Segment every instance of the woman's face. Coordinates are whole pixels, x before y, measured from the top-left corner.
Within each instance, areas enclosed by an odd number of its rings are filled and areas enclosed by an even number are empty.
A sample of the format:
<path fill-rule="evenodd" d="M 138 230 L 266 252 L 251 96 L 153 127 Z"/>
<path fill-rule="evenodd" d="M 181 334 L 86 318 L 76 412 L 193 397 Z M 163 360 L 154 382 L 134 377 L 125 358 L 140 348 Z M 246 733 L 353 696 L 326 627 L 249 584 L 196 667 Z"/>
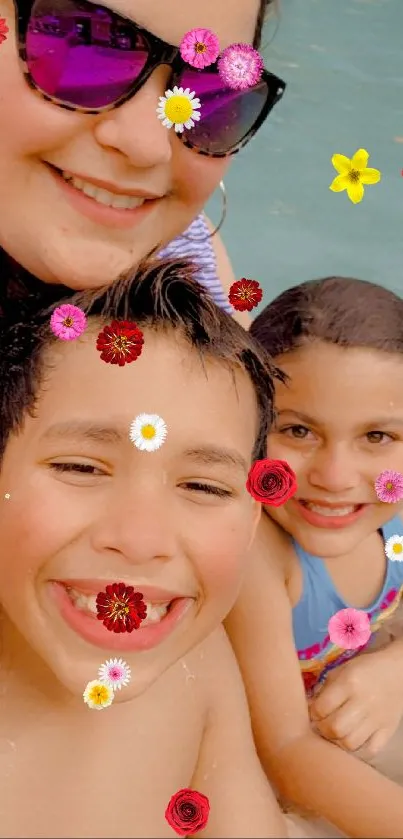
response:
<path fill-rule="evenodd" d="M 203 207 L 223 176 L 230 159 L 207 158 L 185 147 L 172 129 L 168 130 L 157 117 L 156 107 L 169 82 L 169 67 L 158 67 L 135 97 L 117 109 L 95 116 L 70 112 L 45 101 L 26 84 L 19 64 L 15 37 L 14 8 L 12 0 L 0 0 L 0 17 L 5 17 L 10 33 L 0 49 L 0 108 L 3 130 L 0 135 L 0 246 L 34 275 L 49 283 L 62 283 L 73 288 L 98 287 L 135 264 L 155 247 L 168 242 L 185 229 Z M 112 0 L 107 7 L 129 18 L 171 44 L 178 45 L 186 32 L 196 27 L 210 28 L 217 35 L 222 49 L 234 42 L 253 42 L 259 0 L 204 0 L 202 5 L 194 0 Z M 131 214 L 119 223 L 84 214 L 80 205 L 70 201 L 62 178 L 53 174 L 49 164 L 65 173 L 80 176 L 83 180 L 104 182 L 117 192 L 158 197 L 148 211 Z"/>

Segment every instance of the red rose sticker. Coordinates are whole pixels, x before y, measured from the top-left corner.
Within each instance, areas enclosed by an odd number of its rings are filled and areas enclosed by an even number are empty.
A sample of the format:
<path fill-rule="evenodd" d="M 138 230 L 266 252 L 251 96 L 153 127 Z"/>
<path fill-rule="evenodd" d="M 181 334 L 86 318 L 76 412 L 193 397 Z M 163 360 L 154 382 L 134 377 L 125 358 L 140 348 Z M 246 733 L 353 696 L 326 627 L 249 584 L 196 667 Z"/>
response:
<path fill-rule="evenodd" d="M 168 823 L 179 836 L 185 836 L 192 835 L 204 829 L 208 821 L 210 809 L 209 799 L 201 793 L 191 789 L 182 789 L 175 793 L 172 797 L 165 812 L 165 817 Z"/>
<path fill-rule="evenodd" d="M 263 459 L 255 462 L 249 471 L 246 487 L 248 491 L 254 499 L 267 505 L 277 507 L 282 505 L 286 502 L 295 494 L 297 487 L 296 475 L 287 462 L 282 460 Z"/>

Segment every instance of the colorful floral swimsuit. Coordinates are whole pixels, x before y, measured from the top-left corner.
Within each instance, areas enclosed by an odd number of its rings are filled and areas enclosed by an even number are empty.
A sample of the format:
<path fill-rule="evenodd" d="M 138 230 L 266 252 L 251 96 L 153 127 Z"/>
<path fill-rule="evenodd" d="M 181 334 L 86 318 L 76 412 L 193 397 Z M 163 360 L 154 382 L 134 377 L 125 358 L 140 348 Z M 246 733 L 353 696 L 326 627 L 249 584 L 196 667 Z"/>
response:
<path fill-rule="evenodd" d="M 293 539 L 293 544 L 302 569 L 303 581 L 302 595 L 292 614 L 294 638 L 306 691 L 309 697 L 324 680 L 327 673 L 362 650 L 345 651 L 331 643 L 328 631 L 328 621 L 336 612 L 349 606 L 336 589 L 325 565 L 321 559 L 307 553 Z M 372 635 L 366 647 L 373 647 L 375 635 L 388 618 L 396 611 L 403 593 L 403 561 L 392 561 L 387 559 L 385 578 L 381 591 L 373 603 L 366 610 L 371 621 Z M 381 530 L 384 543 L 392 536 L 403 536 L 403 524 L 399 517 L 395 517 L 385 524 Z"/>

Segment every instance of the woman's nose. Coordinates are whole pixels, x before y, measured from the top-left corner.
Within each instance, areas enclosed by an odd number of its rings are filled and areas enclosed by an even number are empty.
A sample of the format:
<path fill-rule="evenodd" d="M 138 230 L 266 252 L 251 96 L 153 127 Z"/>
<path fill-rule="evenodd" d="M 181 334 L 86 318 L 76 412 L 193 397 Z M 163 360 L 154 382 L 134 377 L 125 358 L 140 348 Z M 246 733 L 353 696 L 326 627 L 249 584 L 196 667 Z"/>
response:
<path fill-rule="evenodd" d="M 168 164 L 172 156 L 172 141 L 179 142 L 172 131 L 163 126 L 157 115 L 157 108 L 160 96 L 164 95 L 169 80 L 169 68 L 162 66 L 155 70 L 142 88 L 128 102 L 109 112 L 96 123 L 95 130 L 96 141 L 102 146 L 119 152 L 126 157 L 132 166 L 139 168 L 149 168 Z"/>

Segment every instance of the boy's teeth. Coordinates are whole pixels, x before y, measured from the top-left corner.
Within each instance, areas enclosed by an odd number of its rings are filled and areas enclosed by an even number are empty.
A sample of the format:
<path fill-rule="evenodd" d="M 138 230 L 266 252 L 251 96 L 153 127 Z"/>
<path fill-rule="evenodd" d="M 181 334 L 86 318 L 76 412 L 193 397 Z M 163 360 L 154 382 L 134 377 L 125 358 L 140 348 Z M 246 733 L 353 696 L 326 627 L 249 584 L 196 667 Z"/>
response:
<path fill-rule="evenodd" d="M 356 511 L 357 505 L 353 505 L 346 507 L 335 508 L 323 507 L 309 502 L 305 502 L 305 506 L 306 506 L 311 510 L 320 514 L 320 515 L 332 517 L 342 516 L 350 514 Z"/>
<path fill-rule="evenodd" d="M 96 616 L 97 615 L 96 602 L 96 595 L 86 595 L 72 588 L 68 588 L 67 591 L 76 608 L 83 611 L 88 612 Z M 154 623 L 158 623 L 167 613 L 170 602 L 154 604 L 144 601 L 147 608 L 147 615 L 141 624 L 142 626 Z"/>
<path fill-rule="evenodd" d="M 119 195 L 110 192 L 105 189 L 96 187 L 92 184 L 70 174 L 62 172 L 62 176 L 65 181 L 97 202 L 110 207 L 118 209 L 133 209 L 139 207 L 144 203 L 145 199 L 137 196 Z"/>

